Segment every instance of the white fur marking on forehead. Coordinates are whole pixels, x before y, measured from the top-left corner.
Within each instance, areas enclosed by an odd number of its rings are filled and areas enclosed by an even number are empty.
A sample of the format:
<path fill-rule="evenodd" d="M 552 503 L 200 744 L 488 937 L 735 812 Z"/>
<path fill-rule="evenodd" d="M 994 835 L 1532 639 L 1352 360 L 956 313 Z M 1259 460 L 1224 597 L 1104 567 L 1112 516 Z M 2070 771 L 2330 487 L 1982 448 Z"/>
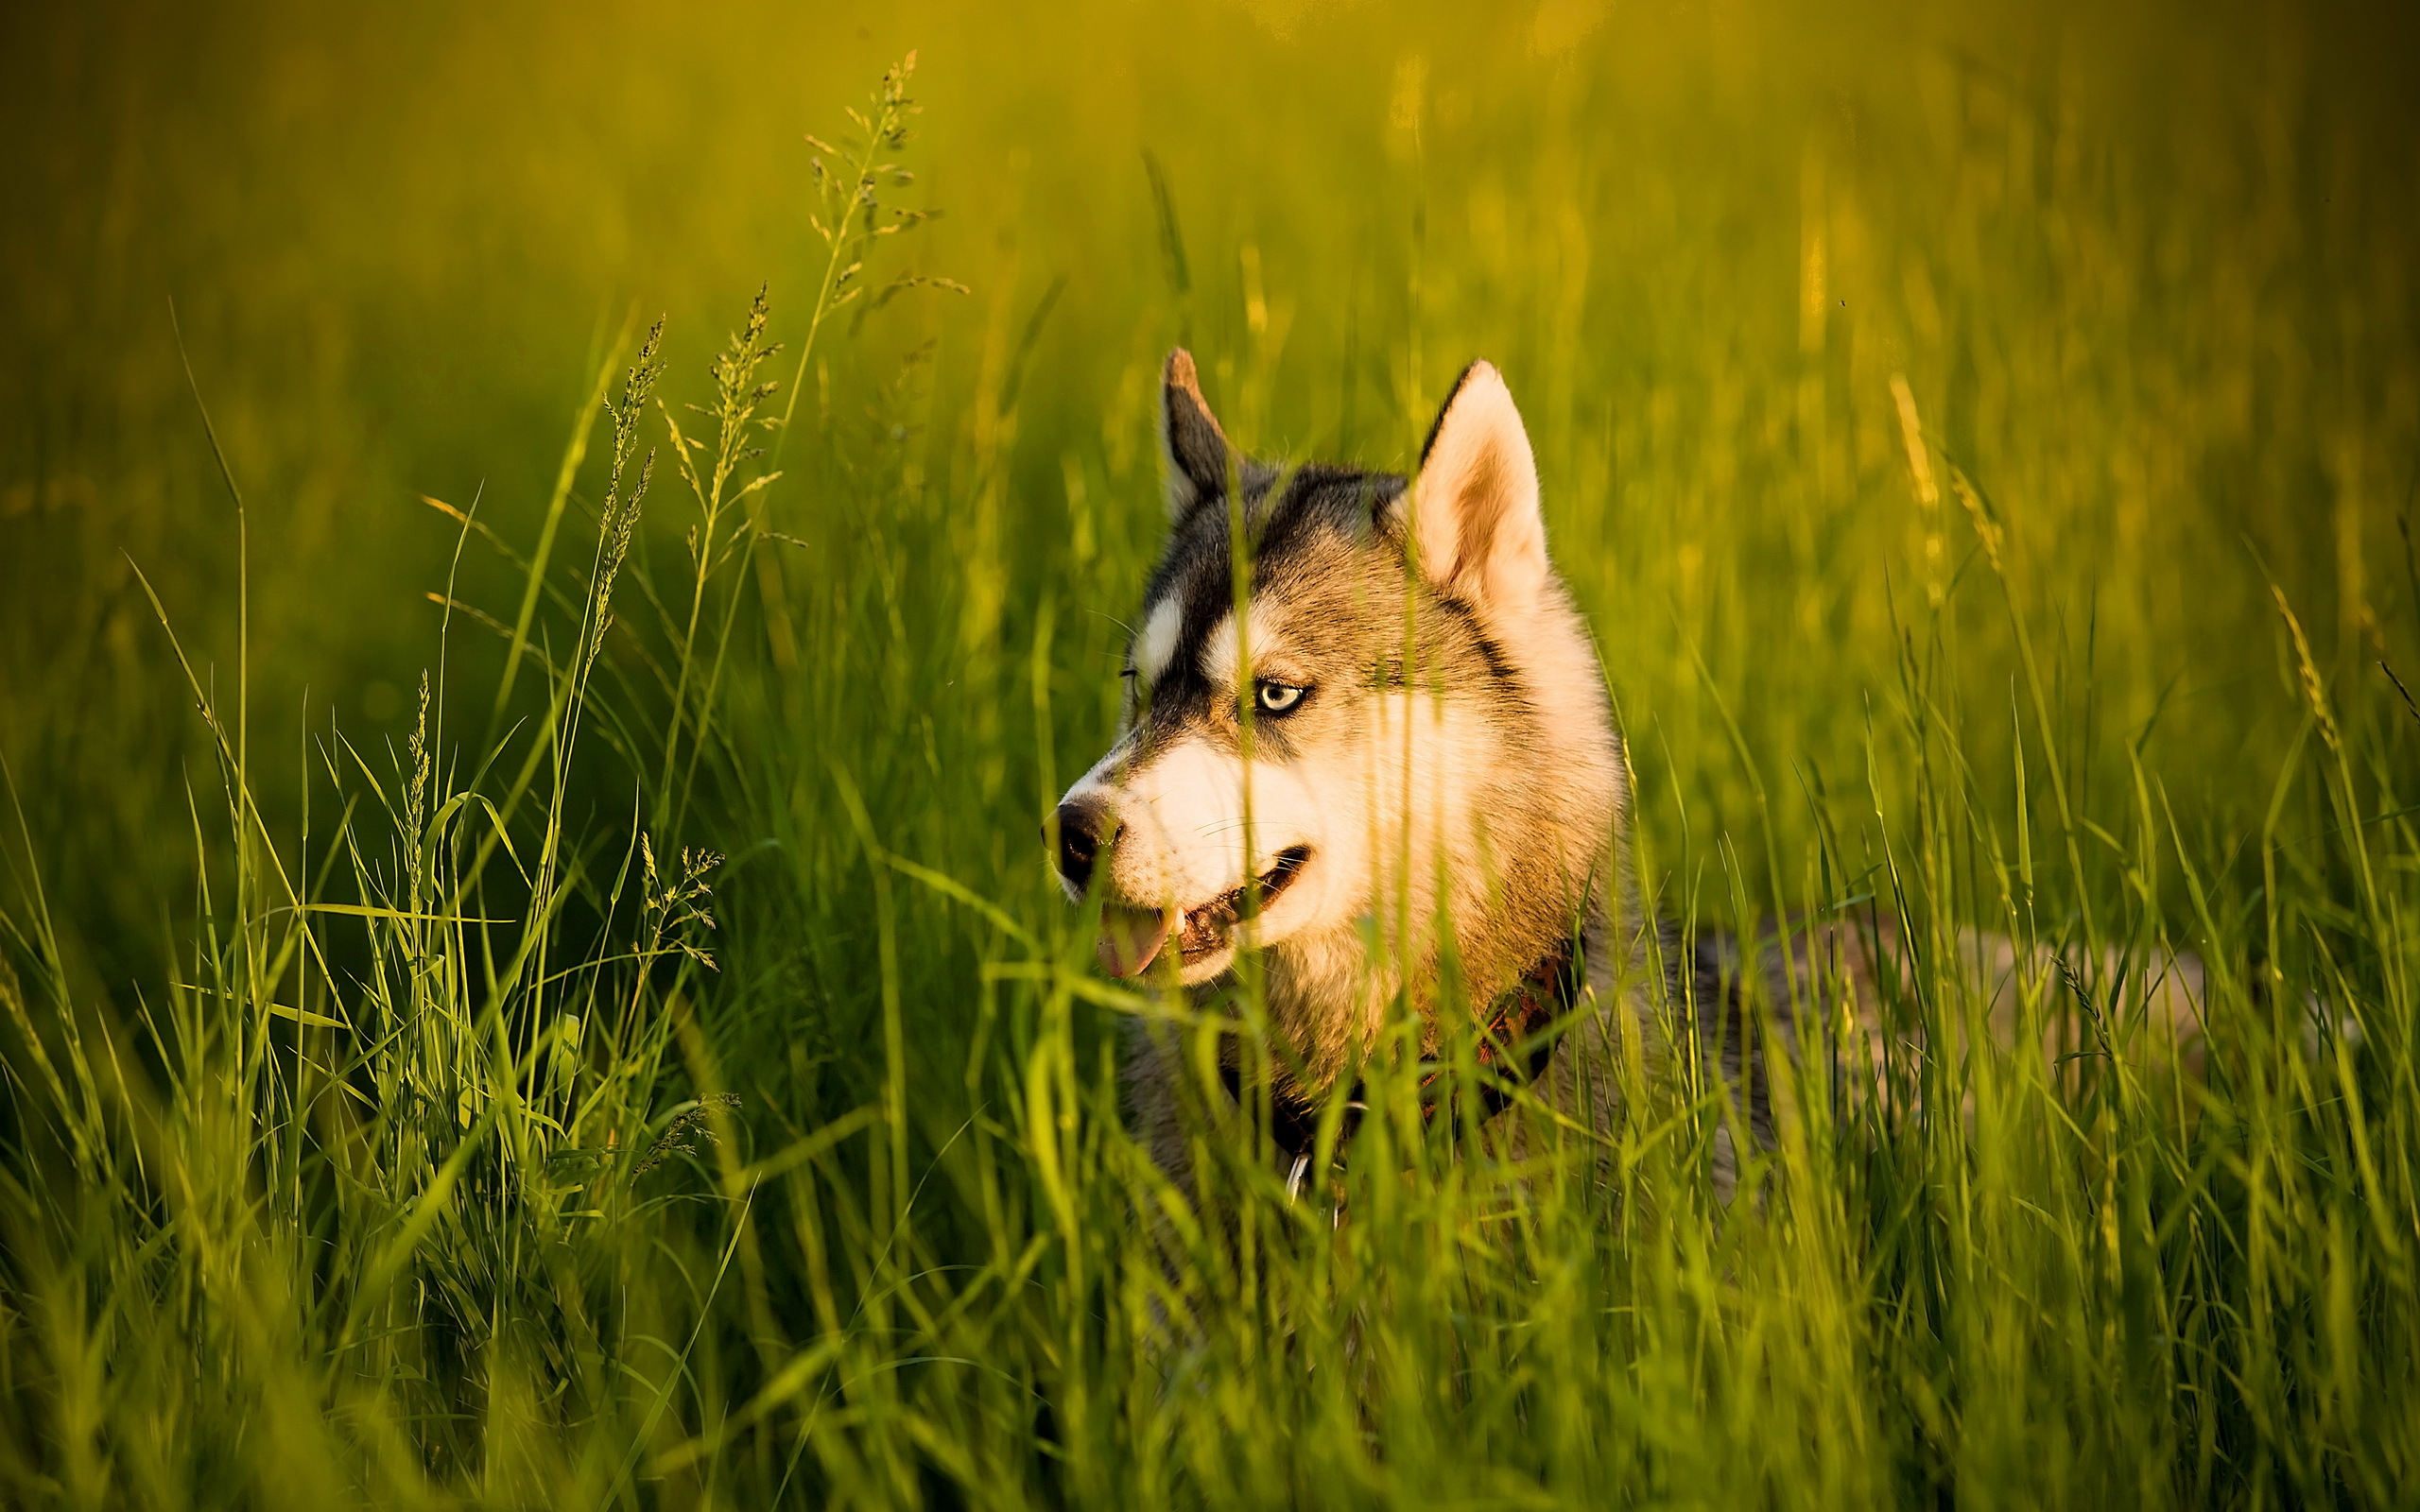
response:
<path fill-rule="evenodd" d="M 1166 671 L 1176 649 L 1182 623 L 1182 610 L 1179 596 L 1170 593 L 1153 606 L 1134 644 L 1132 656 L 1135 670 L 1145 685 L 1155 684 Z"/>
<path fill-rule="evenodd" d="M 1238 648 L 1235 619 L 1232 612 L 1220 618 L 1205 639 L 1201 650 L 1201 671 L 1214 687 L 1232 688 L 1235 684 Z M 1275 604 L 1266 599 L 1255 598 L 1247 606 L 1246 631 L 1250 661 L 1256 666 L 1276 653 L 1284 627 L 1284 615 Z"/>

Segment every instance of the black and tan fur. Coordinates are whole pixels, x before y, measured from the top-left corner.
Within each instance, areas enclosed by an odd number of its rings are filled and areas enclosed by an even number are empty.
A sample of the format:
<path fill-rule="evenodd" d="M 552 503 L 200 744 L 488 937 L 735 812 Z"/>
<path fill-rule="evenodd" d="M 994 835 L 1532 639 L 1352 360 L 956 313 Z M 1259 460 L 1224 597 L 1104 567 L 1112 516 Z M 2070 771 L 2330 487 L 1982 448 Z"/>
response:
<path fill-rule="evenodd" d="M 1682 944 L 1644 918 L 1631 869 L 1629 772 L 1590 631 L 1548 561 L 1532 453 L 1508 388 L 1492 366 L 1475 363 L 1455 384 L 1427 439 L 1416 478 L 1318 464 L 1283 470 L 1237 454 L 1204 402 L 1188 354 L 1170 356 L 1161 396 L 1169 542 L 1145 591 L 1119 742 L 1066 796 L 1054 820 L 1057 861 L 1071 898 L 1097 888 L 1104 902 L 1103 961 L 1118 975 L 1172 969 L 1197 1001 L 1219 994 L 1240 949 L 1256 945 L 1285 1094 L 1316 1105 L 1375 1040 L 1390 1012 L 1416 1012 L 1433 1047 L 1444 952 L 1453 953 L 1461 1003 L 1487 1005 L 1578 932 L 1589 985 L 1537 1091 L 1573 1117 L 1601 1125 L 1614 1113 L 1591 1074 L 1630 1021 L 1650 1055 L 1695 1042 L 1706 1066 L 1720 1066 L 1753 1138 L 1770 1138 L 1772 1117 L 1747 1002 L 1761 999 L 1778 1044 L 1801 1040 L 1793 1014 L 1819 978 L 1846 985 L 1861 1016 L 1876 1004 L 1876 967 L 1895 954 L 1887 934 L 1839 926 L 1794 932 L 1790 948 L 1750 951 L 1719 935 Z M 1183 1066 L 1167 1038 L 1137 1032 L 1127 1050 L 1131 1117 L 1163 1166 L 1181 1178 L 1187 1163 Z M 2159 996 L 2166 1012 L 2187 1020 L 2201 989 L 2199 964 L 2184 960 Z M 2005 985 L 2021 964 L 2003 943 L 1969 936 L 1976 965 Z M 1248 607 L 1239 631 L 1233 543 L 1246 544 Z M 1716 1151 L 1727 1185 L 1731 1151 Z"/>

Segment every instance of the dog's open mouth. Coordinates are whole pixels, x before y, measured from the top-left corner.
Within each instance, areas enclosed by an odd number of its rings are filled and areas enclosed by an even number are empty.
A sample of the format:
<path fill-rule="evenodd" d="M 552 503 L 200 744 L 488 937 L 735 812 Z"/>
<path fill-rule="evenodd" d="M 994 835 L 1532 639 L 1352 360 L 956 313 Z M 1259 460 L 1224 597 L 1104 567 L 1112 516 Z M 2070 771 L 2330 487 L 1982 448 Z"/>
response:
<path fill-rule="evenodd" d="M 1181 962 L 1189 965 L 1206 958 L 1229 945 L 1235 924 L 1243 917 L 1249 895 L 1257 893 L 1258 908 L 1265 911 L 1290 885 L 1310 854 L 1308 847 L 1295 846 L 1278 853 L 1265 871 L 1230 891 L 1191 907 L 1142 911 L 1111 903 L 1104 907 L 1098 951 L 1104 967 L 1115 976 L 1132 977 L 1147 970 L 1173 934 Z"/>
<path fill-rule="evenodd" d="M 1256 889 L 1263 911 L 1288 887 L 1309 854 L 1308 847 L 1296 846 L 1280 852 L 1262 875 L 1207 902 L 1183 912 L 1176 944 L 1186 961 L 1197 960 L 1224 946 L 1237 919 L 1241 916 L 1248 892 Z"/>

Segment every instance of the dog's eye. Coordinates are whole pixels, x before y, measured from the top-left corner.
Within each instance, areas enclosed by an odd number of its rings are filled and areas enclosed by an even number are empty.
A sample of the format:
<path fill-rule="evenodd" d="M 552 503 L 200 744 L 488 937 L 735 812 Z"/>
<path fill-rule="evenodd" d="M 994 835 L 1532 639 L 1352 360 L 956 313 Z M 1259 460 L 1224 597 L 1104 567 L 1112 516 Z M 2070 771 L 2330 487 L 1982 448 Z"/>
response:
<path fill-rule="evenodd" d="M 1266 679 L 1256 681 L 1256 700 L 1260 711 L 1270 714 L 1285 714 L 1299 706 L 1308 691 L 1304 687 Z"/>

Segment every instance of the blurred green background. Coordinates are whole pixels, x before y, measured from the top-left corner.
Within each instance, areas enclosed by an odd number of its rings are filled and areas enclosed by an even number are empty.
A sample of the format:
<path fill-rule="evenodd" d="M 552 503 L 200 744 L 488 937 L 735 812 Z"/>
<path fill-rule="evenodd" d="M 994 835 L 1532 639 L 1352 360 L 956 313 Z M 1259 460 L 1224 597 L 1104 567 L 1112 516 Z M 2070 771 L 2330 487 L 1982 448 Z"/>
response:
<path fill-rule="evenodd" d="M 929 344 L 935 369 L 911 444 L 944 469 L 965 438 L 987 349 L 1058 288 L 1026 366 L 1004 534 L 1024 592 L 1063 552 L 1064 455 L 1142 449 L 1137 371 L 1181 335 L 1201 348 L 1219 403 L 1253 446 L 1399 462 L 1454 368 L 1483 352 L 1509 368 L 1547 456 L 1547 497 L 1591 527 L 1558 539 L 1616 650 L 1687 623 L 1719 666 L 1747 670 L 1765 636 L 1839 634 L 1843 604 L 1794 605 L 1758 568 L 1831 569 L 1837 593 L 1870 596 L 1912 523 L 1884 382 L 1904 369 L 1938 438 L 2001 501 L 2077 623 L 2094 599 L 2160 633 L 2114 645 L 2119 682 L 2162 682 L 2190 649 L 2270 640 L 2253 546 L 2345 657 L 2367 599 L 2389 592 L 2412 469 L 2411 16 L 2392 8 L 2004 8 L 2000 13 L 1547 2 L 1496 12 L 1344 5 L 1067 6 L 1027 17 L 986 8 L 83 8 L 13 12 L 1 94 L 10 207 L 0 234 L 0 462 L 9 756 L 78 726 L 69 767 L 110 784 L 152 778 L 180 709 L 151 706 L 161 644 L 128 597 L 133 558 L 201 645 L 225 657 L 235 541 L 171 336 L 170 305 L 251 509 L 263 709 L 293 709 L 302 687 L 373 723 L 401 717 L 454 536 L 415 493 L 470 502 L 510 541 L 529 538 L 593 351 L 628 312 L 669 312 L 677 370 L 690 373 L 765 280 L 778 318 L 808 294 L 804 130 L 828 132 L 884 60 L 922 47 L 918 202 L 947 212 L 904 256 L 974 291 L 912 299 L 873 320 L 829 404 L 855 407 L 903 350 Z M 2186 680 L 2215 735 L 2241 735 L 2273 689 L 2223 691 L 2233 666 Z M 1163 164 L 1191 291 L 1171 282 L 1144 155 Z M 813 538 L 831 502 L 793 493 L 786 527 Z M 1147 497 L 1098 503 L 1147 538 Z M 1703 614 L 1753 634 L 1719 644 Z"/>
<path fill-rule="evenodd" d="M 2108 729 L 2137 729 L 2168 691 L 2163 769 L 2204 797 L 2250 778 L 2293 715 L 2263 561 L 2342 671 L 2406 580 L 2395 526 L 2414 481 L 2412 20 L 2401 9 L 1538 4 L 1494 9 L 1270 4 L 1266 5 L 985 7 L 22 8 L 7 18 L 0 109 L 10 207 L 0 234 L 0 748 L 44 813 L 77 834 L 52 860 L 112 855 L 70 915 L 147 930 L 180 849 L 176 761 L 193 727 L 129 563 L 147 572 L 199 658 L 230 663 L 237 543 L 170 331 L 173 301 L 197 382 L 249 498 L 263 744 L 288 752 L 305 692 L 357 729 L 398 730 L 433 635 L 455 532 L 416 496 L 446 498 L 527 547 L 595 353 L 630 314 L 669 313 L 675 376 L 693 374 L 767 281 L 779 336 L 812 291 L 806 145 L 890 59 L 921 48 L 915 203 L 944 211 L 896 260 L 972 287 L 897 301 L 830 355 L 827 410 L 881 414 L 941 497 L 971 472 L 978 428 L 1046 291 L 1057 290 L 1023 360 L 998 528 L 1011 617 L 1040 595 L 1121 613 L 1136 558 L 1071 577 L 1069 476 L 1119 545 L 1150 546 L 1146 375 L 1166 346 L 1190 339 L 1234 430 L 1260 449 L 1402 463 L 1449 374 L 1475 354 L 1504 365 L 1537 433 L 1558 550 L 1603 630 L 1616 686 L 1703 765 L 1693 645 L 1766 760 L 1851 750 L 1857 693 L 1891 664 L 1887 607 L 1969 562 L 1974 536 L 1945 494 L 1945 560 L 1927 564 L 1887 380 L 1905 371 L 1928 429 L 2007 515 L 2035 603 L 2089 659 Z M 813 541 L 845 514 L 804 486 L 776 493 L 777 526 Z M 474 548 L 460 596 L 510 608 L 509 572 Z M 1183 287 L 1167 256 L 1145 154 L 1158 162 L 1183 240 Z M 2000 681 L 1985 627 L 1970 696 Z M 908 394 L 894 381 L 910 352 L 930 357 Z M 1759 669 L 1824 696 L 1776 697 Z"/>
<path fill-rule="evenodd" d="M 807 142 L 912 48 L 917 134 L 889 201 L 940 214 L 876 249 L 875 288 L 906 272 L 956 281 L 843 311 L 817 347 L 781 465 L 761 575 L 726 582 L 717 725 L 688 780 L 661 755 L 695 510 L 660 467 L 572 776 L 567 914 L 606 982 L 623 926 L 602 899 L 636 816 L 668 859 L 682 844 L 733 856 L 717 902 L 721 972 L 631 971 L 660 1037 L 628 1072 L 629 1117 L 656 1131 L 722 1073 L 748 1098 L 732 1160 L 804 1147 L 856 1108 L 845 1162 L 823 1145 L 766 1179 L 766 1209 L 682 1207 L 672 1174 L 607 1224 L 498 1179 L 502 1215 L 411 1275 L 479 1272 L 374 1348 L 345 1331 L 399 1273 L 373 1262 L 432 1170 L 478 1136 L 363 1172 L 343 1130 L 169 1067 L 163 1105 L 236 1131 L 203 1185 L 249 1214 L 280 1147 L 296 1176 L 290 1210 L 260 1209 L 311 1287 L 281 1272 L 208 1293 L 222 1256 L 143 1197 L 84 1223 L 59 1126 L 132 1143 L 152 1125 L 143 1097 L 59 1114 L 31 1092 L 10 1103 L 7 1276 L 54 1310 L 0 1302 L 15 1487 L 117 1487 L 152 1454 L 194 1502 L 310 1503 L 285 1460 L 477 1501 L 615 1499 L 646 1446 L 653 1498 L 891 1502 L 945 1479 L 962 1499 L 1133 1504 L 1136 1486 L 1295 1503 L 1335 1472 L 1417 1501 L 1426 1473 L 1478 1487 L 1651 1483 L 1713 1500 L 1943 1500 L 1945 1486 L 2093 1501 L 2135 1463 L 2145 1503 L 2278 1488 L 2386 1500 L 2410 1461 L 2410 896 L 2420 873 L 2399 783 L 2420 751 L 2420 576 L 2407 528 L 2420 477 L 2420 136 L 2411 7 L 2161 4 L 1819 7 L 1540 0 L 1506 5 L 14 7 L 0 18 L 0 754 L 26 816 L 6 834 L 9 959 L 55 1010 L 12 1045 L 130 1023 L 164 1000 L 204 1022 L 206 966 L 285 928 L 240 850 L 192 695 L 136 571 L 231 713 L 248 600 L 251 784 L 280 858 L 326 881 L 339 728 L 363 753 L 340 781 L 407 767 L 424 668 L 451 711 L 439 743 L 491 797 L 529 749 L 545 678 L 482 729 L 567 437 L 596 429 L 536 632 L 571 645 L 604 490 L 603 428 L 586 398 L 617 338 L 666 316 L 669 402 L 703 402 L 705 367 L 765 284 L 786 383 L 824 253 Z M 1033 842 L 1050 797 L 1108 741 L 1128 613 L 1161 529 L 1150 413 L 1159 363 L 1184 342 L 1230 432 L 1267 454 L 1408 465 L 1461 365 L 1496 361 L 1527 415 L 1540 460 L 1552 550 L 1593 620 L 1638 768 L 1653 883 L 1673 911 L 1715 919 L 1832 902 L 1908 860 L 1910 916 L 2208 951 L 2223 972 L 2271 951 L 2279 980 L 2373 1012 L 2367 1115 L 2342 1080 L 2228 1086 L 2218 1113 L 2136 1102 L 2089 1137 L 2028 1083 L 1982 1122 L 1982 1157 L 1947 1124 L 1841 1132 L 1839 1164 L 1793 1170 L 1843 1215 L 1710 1252 L 1689 1206 L 1614 1235 L 1550 1207 L 1521 1262 L 1454 1292 L 1487 1189 L 1423 1188 L 1426 1216 L 1340 1241 L 1374 1246 L 1368 1275 L 1444 1277 L 1373 1327 L 1399 1328 L 1406 1389 L 1365 1460 L 1354 1337 L 1303 1340 L 1322 1375 L 1261 1350 L 1250 1331 L 1213 1343 L 1203 1398 L 1225 1417 L 1171 1409 L 1138 1342 L 1156 1263 L 1134 1235 L 1106 1056 L 1073 973 L 983 974 L 1087 958 Z M 365 961 L 428 966 L 424 942 L 327 928 L 320 1006 L 343 1018 L 375 998 Z M 445 1003 L 527 1050 L 592 987 L 535 981 L 525 999 L 464 986 Z M 483 1312 L 610 1320 L 600 1386 Z M 260 1043 L 314 1075 L 285 969 L 248 977 Z M 847 1376 L 699 1451 L 787 1359 Z M 294 1336 L 219 1349 L 248 1296 L 302 1298 Z M 1340 1317 L 1362 1295 L 1313 1254 L 1278 1296 Z M 2303 1000 L 2231 976 L 2227 1022 L 2273 1051 L 2276 1004 Z M 548 1228 L 595 1286 L 586 1313 L 519 1235 Z M 882 853 L 942 870 L 1005 912 L 982 915 L 908 881 Z M 1658 1201 L 1694 1189 L 1685 1155 L 1627 1178 Z M 518 1073 L 462 1057 L 463 1096 L 507 1097 Z M 335 1076 L 383 1076 L 385 1040 L 329 1051 Z M 247 507 L 247 548 L 196 404 L 205 404 Z M 211 1457 L 234 1422 L 302 1435 Z M 747 1241 L 744 1288 L 692 1285 Z M 1422 1394 L 1492 1349 L 1467 1398 Z M 400 1101 L 363 1117 L 383 1140 L 420 1114 Z"/>

